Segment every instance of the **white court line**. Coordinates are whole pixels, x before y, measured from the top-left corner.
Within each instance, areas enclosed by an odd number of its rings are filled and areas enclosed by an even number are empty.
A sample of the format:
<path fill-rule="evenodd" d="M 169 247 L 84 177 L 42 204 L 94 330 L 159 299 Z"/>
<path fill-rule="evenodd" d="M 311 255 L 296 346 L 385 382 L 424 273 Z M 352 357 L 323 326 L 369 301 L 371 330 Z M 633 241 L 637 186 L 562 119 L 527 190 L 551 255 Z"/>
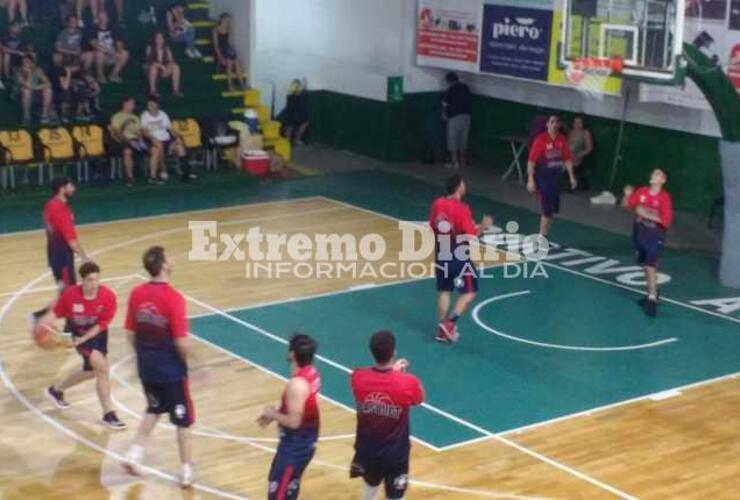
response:
<path fill-rule="evenodd" d="M 306 197 L 300 197 L 288 200 L 278 200 L 231 205 L 202 209 L 197 209 L 138 217 L 133 217 L 125 219 L 117 219 L 106 221 L 76 224 L 76 227 L 89 228 L 114 224 L 127 223 L 166 218 L 172 218 L 187 215 L 201 213 L 208 213 L 232 209 L 240 207 L 254 207 L 266 205 L 276 205 L 320 199 L 325 201 L 329 199 L 322 196 L 308 196 Z M 38 233 L 43 233 L 45 229 L 34 229 L 11 232 L 0 233 L 0 238 Z"/>
<path fill-rule="evenodd" d="M 288 341 L 278 336 L 264 330 L 254 325 L 222 311 L 187 294 L 182 294 L 186 299 L 206 309 L 211 310 L 215 314 L 223 317 L 252 330 L 257 333 L 283 345 L 288 345 Z M 248 360 L 230 351 L 200 337 L 194 335 L 198 340 L 227 354 L 235 358 L 244 360 L 261 370 L 282 380 L 287 382 L 286 378 L 263 366 Z M 319 355 L 314 357 L 331 366 L 347 373 L 351 373 L 350 369 L 331 360 Z M 319 394 L 321 398 L 354 414 L 356 410 L 323 394 Z M 440 448 L 413 436 L 415 441 L 435 451 Z"/>
<path fill-rule="evenodd" d="M 422 403 L 422 407 L 478 433 L 496 440 L 534 458 L 550 465 L 606 491 L 625 499 L 634 499 L 636 498 L 616 488 L 583 473 L 573 468 L 523 446 L 502 436 L 500 436 L 427 403 Z M 211 310 L 216 314 L 231 320 L 281 344 L 289 344 L 286 340 L 252 324 L 220 310 L 188 295 L 183 294 L 187 299 L 207 309 Z M 352 373 L 349 368 L 323 356 L 316 355 L 316 358 L 346 373 Z M 439 450 L 436 446 L 429 446 L 434 449 Z M 220 350 L 230 352 L 224 349 Z"/>
<path fill-rule="evenodd" d="M 604 284 L 620 288 L 634 292 L 640 295 L 646 295 L 645 291 L 640 289 L 594 276 L 550 262 L 546 260 L 537 261 L 547 266 Z M 713 316 L 740 324 L 740 318 L 738 318 L 706 309 L 684 302 L 666 297 L 661 295 L 660 300 L 666 302 L 682 307 Z M 341 205 L 378 216 L 387 219 L 402 223 L 401 219 L 368 209 L 330 198 L 321 196 L 326 200 L 334 202 Z M 490 246 L 490 245 L 481 240 L 481 245 Z"/>
<path fill-rule="evenodd" d="M 278 443 L 280 438 L 266 438 L 235 435 L 203 424 L 199 423 L 197 427 L 191 431 L 195 435 L 249 444 L 253 442 Z M 120 359 L 110 367 L 110 376 L 122 385 L 129 391 L 140 396 L 142 394 L 140 388 L 135 387 L 117 373 L 120 367 L 134 357 L 136 353 L 130 353 Z M 351 434 L 320 436 L 318 441 L 333 441 L 350 439 L 355 437 L 354 433 Z M 111 397 L 114 403 L 126 413 L 137 418 L 141 418 L 141 415 L 133 411 L 127 406 L 112 396 Z M 171 429 L 176 429 L 175 425 L 161 421 L 156 424 L 160 427 Z M 141 397 L 142 404 L 146 403 L 145 398 Z"/>
<path fill-rule="evenodd" d="M 0 378 L 7 389 L 13 397 L 30 411 L 57 430 L 78 442 L 107 456 L 120 463 L 125 462 L 125 455 L 103 447 L 72 430 L 59 421 L 51 417 L 42 411 L 24 395 L 19 391 L 5 371 L 3 364 L 0 361 Z M 8 299 L 0 310 L 0 325 L 12 306 L 27 290 L 31 289 L 40 282 L 51 274 L 47 271 L 29 282 L 18 290 L 13 296 Z M 193 488 L 201 491 L 225 498 L 237 500 L 244 500 L 246 497 L 233 494 L 195 482 Z M 142 470 L 153 476 L 179 484 L 179 479 L 175 476 L 149 466 L 142 466 Z M 107 247 L 90 254 L 91 257 L 107 251 Z"/>
<path fill-rule="evenodd" d="M 527 295 L 532 293 L 528 290 L 494 296 L 477 304 L 472 313 L 472 317 L 479 327 L 495 335 L 514 341 L 540 347 L 564 350 L 592 352 L 608 352 L 627 351 L 644 349 L 656 347 L 678 341 L 678 338 L 669 338 L 649 343 L 625 346 L 611 347 L 600 347 L 578 346 L 539 342 L 507 334 L 500 331 L 489 326 L 480 319 L 479 314 L 481 309 L 491 303 L 510 298 Z"/>
<path fill-rule="evenodd" d="M 514 500 L 546 500 L 546 497 L 534 497 L 479 490 L 449 486 L 410 479 L 408 483 L 420 487 L 494 498 L 506 498 Z M 210 433 L 198 432 L 193 433 L 210 437 L 214 437 L 243 443 L 271 454 L 275 454 L 277 449 L 262 444 L 260 440 L 242 438 L 217 431 L 217 436 Z M 199 341 L 234 358 L 260 369 L 263 368 L 254 362 L 223 349 L 199 337 L 193 336 Z M 311 465 L 318 465 L 332 469 L 347 472 L 350 468 L 317 459 L 311 459 Z M 114 399 L 115 403 L 126 413 L 140 419 L 140 415 L 124 404 Z M 128 388 L 133 389 L 130 385 L 118 376 L 114 377 Z M 287 379 L 273 372 L 265 370 L 271 375 L 283 380 Z M 162 424 L 171 427 L 174 427 L 168 424 Z M 202 428 L 202 423 L 197 425 Z M 127 358 L 133 356 L 128 354 Z"/>
<path fill-rule="evenodd" d="M 139 274 L 128 274 L 130 275 L 125 275 L 103 278 L 99 281 L 104 283 L 109 282 L 119 281 L 131 279 L 139 277 Z M 52 291 L 59 291 L 59 287 L 53 285 L 51 286 L 33 288 L 25 292 L 26 295 L 37 293 L 47 292 Z M 6 292 L 4 293 L 0 293 L 0 298 L 12 296 L 17 292 Z"/>
<path fill-rule="evenodd" d="M 103 447 L 73 431 L 60 422 L 45 414 L 19 391 L 8 376 L 0 361 L 0 378 L 11 394 L 22 404 L 43 420 L 58 430 L 80 443 L 120 462 L 126 459 L 123 455 Z M 411 480 L 410 483 L 423 487 L 439 489 L 445 491 L 455 492 L 495 498 L 508 498 L 525 500 L 536 497 L 528 497 L 446 486 L 425 482 Z M 50 276 L 50 272 L 45 272 L 21 288 L 5 303 L 0 311 L 0 325 L 5 316 L 17 299 L 44 279 Z M 135 238 L 99 249 L 91 253 L 91 257 L 151 238 L 171 234 L 173 230 L 164 230 L 142 237 Z M 246 498 L 197 483 L 192 488 L 226 498 L 241 499 Z M 174 482 L 179 481 L 176 477 L 149 466 L 142 466 L 143 470 L 154 476 Z M 257 365 L 249 361 L 204 340 L 197 338 L 202 342 L 210 345 L 214 348 L 244 361 L 257 367 Z M 313 460 L 316 463 L 346 471 L 347 467 L 340 467 L 329 463 Z M 261 447 L 258 443 L 250 443 L 252 447 Z M 272 450 L 268 447 L 261 446 L 266 450 Z M 277 373 L 272 375 L 282 379 Z M 432 446 L 428 445 L 431 449 L 436 449 Z M 350 408 L 345 407 L 350 411 L 354 411 Z"/>

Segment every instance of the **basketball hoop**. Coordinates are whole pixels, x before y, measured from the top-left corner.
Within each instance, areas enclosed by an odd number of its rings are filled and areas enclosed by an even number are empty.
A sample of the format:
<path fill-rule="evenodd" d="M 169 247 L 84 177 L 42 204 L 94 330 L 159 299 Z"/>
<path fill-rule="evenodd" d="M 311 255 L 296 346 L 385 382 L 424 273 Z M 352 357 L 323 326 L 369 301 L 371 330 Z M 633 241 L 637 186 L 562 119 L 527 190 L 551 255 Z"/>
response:
<path fill-rule="evenodd" d="M 604 94 L 608 78 L 613 74 L 620 74 L 625 66 L 622 57 L 602 58 L 590 58 L 579 58 L 566 62 L 566 67 L 564 73 L 568 85 L 585 94 L 590 97 L 600 98 Z"/>

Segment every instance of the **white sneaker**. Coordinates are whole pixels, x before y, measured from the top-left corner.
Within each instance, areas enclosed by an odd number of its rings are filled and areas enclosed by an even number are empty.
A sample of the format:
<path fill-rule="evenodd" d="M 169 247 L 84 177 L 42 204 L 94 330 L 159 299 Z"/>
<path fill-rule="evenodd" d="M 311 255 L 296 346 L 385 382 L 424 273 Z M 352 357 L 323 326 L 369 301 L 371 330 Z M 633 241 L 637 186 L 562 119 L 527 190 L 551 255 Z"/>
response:
<path fill-rule="evenodd" d="M 193 468 L 191 464 L 183 464 L 181 470 L 179 474 L 179 483 L 182 488 L 191 488 L 195 482 L 195 478 Z"/>
<path fill-rule="evenodd" d="M 601 193 L 591 198 L 590 200 L 592 204 L 611 205 L 615 205 L 617 201 L 616 197 L 612 193 L 608 191 L 604 191 Z"/>
<path fill-rule="evenodd" d="M 193 48 L 192 51 L 194 59 L 195 58 L 202 58 L 202 54 L 197 48 Z"/>
<path fill-rule="evenodd" d="M 124 463 L 122 464 L 125 470 L 132 476 L 142 476 L 143 472 L 141 468 L 141 463 L 144 457 L 144 448 L 139 445 L 132 445 L 126 455 Z"/>

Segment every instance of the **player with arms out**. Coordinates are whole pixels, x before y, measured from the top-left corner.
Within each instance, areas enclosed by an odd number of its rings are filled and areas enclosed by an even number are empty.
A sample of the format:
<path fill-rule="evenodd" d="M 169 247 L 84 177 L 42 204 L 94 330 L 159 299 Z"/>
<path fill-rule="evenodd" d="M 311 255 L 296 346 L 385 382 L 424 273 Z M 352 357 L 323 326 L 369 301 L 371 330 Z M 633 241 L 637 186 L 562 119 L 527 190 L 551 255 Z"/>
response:
<path fill-rule="evenodd" d="M 559 212 L 563 169 L 565 168 L 569 177 L 571 189 L 576 190 L 577 182 L 573 167 L 573 159 L 566 136 L 560 133 L 560 118 L 556 115 L 551 115 L 547 122 L 547 130 L 536 137 L 531 145 L 527 165 L 527 173 L 528 177 L 527 190 L 531 193 L 537 193 L 541 211 L 540 226 L 540 235 L 547 238 L 552 222 L 553 216 Z"/>
<path fill-rule="evenodd" d="M 372 367 L 355 369 L 351 376 L 351 385 L 357 408 L 357 425 L 355 445 L 355 455 L 351 464 L 350 477 L 360 477 L 364 479 L 362 500 L 372 500 L 376 497 L 380 484 L 384 482 L 386 498 L 394 500 L 403 499 L 408 483 L 410 445 L 410 407 L 421 405 L 425 397 L 423 388 L 418 378 L 405 372 L 410 364 L 404 359 L 396 360 L 396 340 L 391 331 L 379 331 L 371 336 L 369 347 L 376 364 Z"/>
<path fill-rule="evenodd" d="M 470 257 L 470 243 L 476 241 L 479 234 L 493 226 L 493 219 L 489 216 L 485 216 L 480 226 L 475 224 L 470 207 L 462 201 L 466 193 L 466 185 L 461 175 L 454 175 L 447 180 L 446 185 L 447 196 L 438 198 L 432 205 L 429 218 L 429 224 L 435 235 L 435 271 L 437 284 L 439 325 L 435 339 L 440 342 L 447 343 L 456 342 L 459 338 L 456 323 L 475 297 L 478 289 L 478 271 Z M 450 312 L 451 295 L 453 291 L 457 291 L 461 294 Z"/>
<path fill-rule="evenodd" d="M 156 246 L 148 249 L 143 256 L 143 265 L 151 277 L 149 282 L 138 286 L 132 291 L 129 300 L 125 326 L 137 356 L 138 371 L 148 405 L 136 435 L 127 453 L 124 466 L 131 475 L 141 475 L 140 465 L 144 457 L 146 441 L 163 413 L 168 413 L 172 424 L 177 427 L 177 439 L 181 464 L 179 479 L 181 486 L 185 488 L 192 486 L 194 479 L 191 455 L 191 426 L 195 420 L 195 412 L 189 389 L 187 360 L 191 347 L 189 335 L 185 299 L 169 282 L 173 267 L 166 257 L 164 248 Z"/>
<path fill-rule="evenodd" d="M 83 284 L 66 287 L 54 308 L 41 318 L 40 322 L 48 328 L 52 328 L 53 322 L 62 318 L 66 319 L 71 330 L 73 343 L 83 360 L 82 370 L 73 373 L 63 380 L 48 387 L 45 394 L 57 408 L 66 409 L 70 406 L 64 398 L 64 391 L 85 381 L 95 378 L 98 397 L 103 410 L 103 423 L 112 429 L 121 430 L 127 428 L 124 422 L 120 421 L 113 410 L 110 393 L 109 368 L 107 360 L 108 328 L 116 313 L 116 297 L 113 291 L 100 284 L 100 270 L 97 264 L 87 261 L 78 269 Z"/>
<path fill-rule="evenodd" d="M 647 282 L 647 298 L 640 301 L 647 315 L 653 317 L 657 314 L 658 293 L 657 284 L 657 269 L 659 256 L 664 244 L 665 235 L 672 223 L 673 217 L 672 201 L 669 193 L 665 191 L 664 186 L 667 181 L 667 174 L 661 169 L 655 169 L 651 174 L 649 186 L 640 187 L 636 190 L 630 185 L 625 186 L 622 205 L 626 210 L 634 212 L 635 216 L 633 232 L 633 240 L 637 255 L 638 263 L 644 268 Z"/>
<path fill-rule="evenodd" d="M 283 393 L 280 408 L 267 407 L 257 421 L 262 428 L 275 421 L 279 425 L 280 441 L 270 469 L 268 500 L 296 500 L 299 494 L 301 477 L 314 455 L 319 433 L 319 414 L 318 399 L 321 382 L 319 373 L 312 364 L 318 345 L 310 336 L 303 334 L 295 334 L 290 338 L 287 358 L 291 367 L 291 377 Z"/>
<path fill-rule="evenodd" d="M 69 202 L 76 192 L 76 186 L 68 176 L 52 179 L 51 188 L 53 196 L 46 204 L 43 211 L 43 218 L 47 239 L 47 261 L 60 290 L 60 294 L 68 287 L 76 284 L 74 257 L 76 253 L 84 262 L 89 260 L 79 242 L 74 222 L 74 215 L 69 206 Z M 34 324 L 49 311 L 52 305 L 48 305 L 32 314 L 32 319 Z"/>

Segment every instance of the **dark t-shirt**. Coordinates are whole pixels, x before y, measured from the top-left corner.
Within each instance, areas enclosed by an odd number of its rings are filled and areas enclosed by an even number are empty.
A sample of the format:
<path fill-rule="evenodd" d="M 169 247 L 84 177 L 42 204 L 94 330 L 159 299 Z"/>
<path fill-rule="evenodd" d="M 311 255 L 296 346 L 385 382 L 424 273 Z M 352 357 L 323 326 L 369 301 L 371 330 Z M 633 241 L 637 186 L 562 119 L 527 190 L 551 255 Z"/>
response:
<path fill-rule="evenodd" d="M 467 114 L 471 114 L 472 107 L 471 102 L 471 93 L 469 88 L 465 83 L 457 82 L 448 88 L 444 95 L 443 100 L 447 105 L 446 114 L 448 118 L 452 118 L 458 115 Z"/>

